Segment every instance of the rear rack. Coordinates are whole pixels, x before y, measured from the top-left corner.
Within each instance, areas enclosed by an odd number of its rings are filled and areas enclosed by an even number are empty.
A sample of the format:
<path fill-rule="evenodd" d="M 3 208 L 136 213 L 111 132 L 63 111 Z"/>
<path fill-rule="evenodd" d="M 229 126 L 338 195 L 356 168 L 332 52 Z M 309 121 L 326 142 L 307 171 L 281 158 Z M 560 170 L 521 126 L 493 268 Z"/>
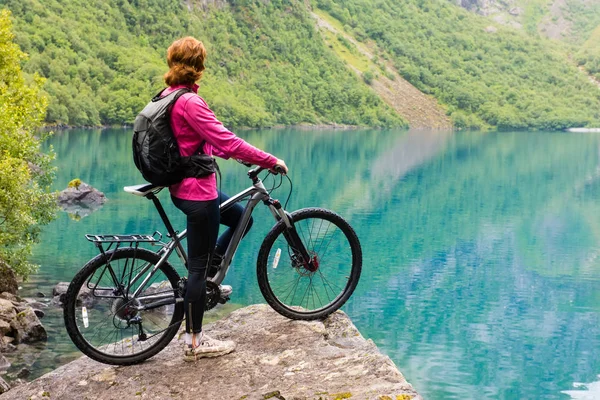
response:
<path fill-rule="evenodd" d="M 100 243 L 119 243 L 124 242 L 133 243 L 148 242 L 152 243 L 159 242 L 162 238 L 162 234 L 156 232 L 152 235 L 143 235 L 139 234 L 123 235 L 96 235 L 86 234 L 85 236 L 87 240 L 97 244 Z"/>

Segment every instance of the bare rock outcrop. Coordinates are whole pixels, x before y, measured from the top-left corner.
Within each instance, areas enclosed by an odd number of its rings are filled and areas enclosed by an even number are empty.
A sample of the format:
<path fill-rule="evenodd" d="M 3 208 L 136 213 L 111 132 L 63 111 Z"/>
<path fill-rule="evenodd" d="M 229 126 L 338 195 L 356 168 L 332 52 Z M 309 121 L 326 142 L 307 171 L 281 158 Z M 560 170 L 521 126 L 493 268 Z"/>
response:
<path fill-rule="evenodd" d="M 35 312 L 31 307 L 27 307 L 22 312 L 17 313 L 15 317 L 11 320 L 10 325 L 12 329 L 16 343 L 30 343 L 40 341 L 44 341 L 47 339 L 47 335 L 46 331 Z"/>
<path fill-rule="evenodd" d="M 39 315 L 45 314 L 39 309 L 47 306 L 32 299 L 23 299 L 6 292 L 0 293 L 0 352 L 6 353 L 14 350 L 14 345 L 21 343 L 30 343 L 47 340 L 47 334 L 45 329 L 40 322 Z"/>
<path fill-rule="evenodd" d="M 367 399 L 422 399 L 405 379 L 391 360 L 380 352 L 371 340 L 365 340 L 344 312 L 336 312 L 324 321 L 291 321 L 279 315 L 265 305 L 254 305 L 237 310 L 224 319 L 206 326 L 206 333 L 218 338 L 235 340 L 238 348 L 231 354 L 213 359 L 201 359 L 194 363 L 184 363 L 182 356 L 182 343 L 176 340 L 155 357 L 139 365 L 124 367 L 108 366 L 83 357 L 16 389 L 1 395 L 0 399 L 42 399 L 46 397 L 65 399 L 123 399 L 130 398 L 159 399 L 173 398 L 182 399 L 317 399 L 328 400 L 346 398 Z"/>
<path fill-rule="evenodd" d="M 106 201 L 106 197 L 103 193 L 86 183 L 80 181 L 75 184 L 68 187 L 59 193 L 58 198 L 58 204 L 62 209 L 76 218 L 82 218 L 90 214 L 101 207 Z"/>

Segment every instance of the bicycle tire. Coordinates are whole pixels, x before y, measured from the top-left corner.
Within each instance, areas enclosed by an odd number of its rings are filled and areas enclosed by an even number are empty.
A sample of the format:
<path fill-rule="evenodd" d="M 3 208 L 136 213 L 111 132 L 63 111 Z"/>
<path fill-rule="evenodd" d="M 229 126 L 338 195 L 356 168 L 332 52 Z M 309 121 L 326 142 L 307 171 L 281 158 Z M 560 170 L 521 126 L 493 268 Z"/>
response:
<path fill-rule="evenodd" d="M 343 306 L 352 294 L 358 284 L 362 267 L 362 249 L 358 238 L 353 228 L 339 215 L 332 211 L 321 208 L 304 208 L 290 214 L 300 237 L 311 256 L 316 256 L 321 261 L 325 260 L 324 256 L 337 232 L 335 230 L 327 240 L 327 233 L 316 233 L 315 237 L 309 232 L 309 240 L 303 226 L 308 224 L 302 221 L 313 220 L 311 230 L 315 227 L 315 221 L 320 221 L 319 232 L 324 221 L 332 225 L 344 234 L 339 248 L 349 247 L 350 255 L 344 255 L 344 260 L 337 262 L 338 268 L 349 262 L 350 266 L 346 284 L 334 298 L 330 299 L 329 292 L 332 288 L 328 279 L 324 278 L 323 268 L 331 268 L 325 273 L 337 273 L 334 269 L 336 262 L 325 265 L 321 262 L 317 271 L 309 272 L 293 261 L 287 242 L 283 234 L 286 227 L 283 221 L 279 221 L 266 236 L 261 246 L 257 261 L 257 278 L 260 289 L 267 303 L 280 314 L 288 318 L 296 320 L 310 320 L 323 319 Z M 311 290 L 318 295 L 311 298 L 316 309 L 310 309 L 310 299 L 303 306 L 303 298 L 298 304 L 294 305 L 294 295 L 289 303 L 278 295 L 274 276 L 278 267 L 284 271 L 279 274 L 285 274 L 291 276 L 299 282 L 302 277 L 308 277 L 309 281 L 305 294 Z M 316 307 L 315 297 L 321 303 L 321 297 L 316 289 L 311 289 L 314 276 L 321 279 L 323 288 L 320 292 L 325 293 L 330 301 L 326 304 Z M 277 263 L 272 251 L 277 240 L 282 247 L 288 246 L 288 253 L 289 259 L 280 251 Z M 324 240 L 317 249 L 317 239 Z M 283 259 L 284 265 L 278 266 Z M 288 282 L 284 285 L 289 285 L 294 283 Z M 323 243 L 327 243 L 323 250 Z M 301 277 L 296 278 L 295 274 Z"/>
<path fill-rule="evenodd" d="M 109 272 L 108 265 L 114 270 L 122 260 L 133 260 L 130 269 L 134 270 L 136 259 L 155 266 L 161 256 L 146 249 L 120 248 L 97 256 L 84 265 L 71 282 L 66 293 L 64 304 L 64 321 L 68 334 L 77 348 L 90 358 L 106 364 L 117 365 L 129 365 L 139 363 L 155 355 L 168 345 L 176 334 L 183 318 L 183 302 L 173 302 L 173 306 L 165 305 L 152 311 L 148 310 L 130 312 L 128 306 L 132 304 L 139 305 L 139 300 L 128 300 L 130 297 L 115 294 L 115 288 L 98 285 L 104 273 Z M 179 276 L 170 264 L 165 261 L 154 276 L 161 278 L 161 272 L 166 280 L 144 286 L 139 294 L 151 296 L 156 294 L 167 295 L 172 291 L 175 299 L 177 297 Z M 136 319 L 138 315 L 150 324 L 160 321 L 167 327 L 148 339 L 140 340 L 139 331 L 136 342 L 133 329 L 131 339 L 123 338 L 123 331 L 130 328 L 129 322 L 126 329 L 119 326 L 129 321 L 133 314 Z M 115 332 L 121 331 L 121 341 L 111 343 L 99 344 L 92 339 L 109 331 L 108 340 L 112 340 L 109 323 L 103 328 L 105 321 L 98 324 L 94 333 L 87 332 L 92 323 L 102 319 L 106 315 L 105 320 L 112 322 Z M 117 352 L 119 342 L 123 349 L 121 354 L 108 353 L 111 344 Z M 82 302 L 98 308 L 89 310 L 85 307 L 78 309 Z M 144 349 L 144 341 L 153 341 Z M 98 283 L 94 283 L 96 274 L 99 274 Z M 172 314 L 163 316 L 158 313 L 170 313 L 172 307 Z M 127 261 L 125 261 L 123 271 L 127 271 Z M 90 292 L 90 282 L 95 286 Z M 137 346 L 141 347 L 141 351 L 135 352 Z M 114 296 L 109 296 L 111 288 Z M 132 348 L 131 355 L 127 352 Z M 156 340 L 152 339 L 160 335 Z"/>

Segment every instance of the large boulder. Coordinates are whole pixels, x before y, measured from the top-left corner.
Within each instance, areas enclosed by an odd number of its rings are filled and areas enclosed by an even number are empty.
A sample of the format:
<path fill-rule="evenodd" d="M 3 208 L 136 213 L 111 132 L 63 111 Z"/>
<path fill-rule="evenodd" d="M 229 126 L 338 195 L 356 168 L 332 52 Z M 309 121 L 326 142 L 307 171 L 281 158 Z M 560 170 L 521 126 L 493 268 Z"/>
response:
<path fill-rule="evenodd" d="M 0 260 L 0 293 L 7 292 L 12 294 L 16 294 L 18 289 L 18 283 L 14 272 L 11 267 L 2 260 Z"/>
<path fill-rule="evenodd" d="M 417 400 L 422 398 L 404 378 L 389 357 L 381 354 L 373 342 L 364 338 L 343 312 L 337 312 L 323 321 L 292 321 L 281 316 L 265 305 L 255 305 L 238 310 L 221 320 L 205 326 L 206 333 L 212 337 L 234 340 L 237 344 L 236 351 L 225 356 L 212 359 L 203 358 L 194 363 L 185 363 L 182 358 L 182 343 L 176 339 L 166 348 L 146 363 L 130 366 L 108 366 L 83 357 L 1 396 L 0 400 L 33 398 L 42 399 L 41 393 L 47 392 L 54 398 L 67 399 L 127 399 L 140 397 L 147 399 L 244 399 L 248 400 L 281 399 L 317 399 L 330 400 L 346 398 L 372 400 L 396 399 Z"/>
<path fill-rule="evenodd" d="M 48 339 L 47 338 L 47 333 L 45 329 L 42 325 L 34 310 L 30 307 L 26 307 L 24 311 L 20 312 L 12 319 L 10 323 L 16 343 L 29 343 Z"/>
<path fill-rule="evenodd" d="M 60 207 L 75 218 L 82 218 L 87 216 L 101 207 L 106 202 L 106 198 L 104 194 L 91 186 L 83 182 L 80 182 L 75 185 L 71 185 L 64 190 L 60 192 L 57 200 Z"/>

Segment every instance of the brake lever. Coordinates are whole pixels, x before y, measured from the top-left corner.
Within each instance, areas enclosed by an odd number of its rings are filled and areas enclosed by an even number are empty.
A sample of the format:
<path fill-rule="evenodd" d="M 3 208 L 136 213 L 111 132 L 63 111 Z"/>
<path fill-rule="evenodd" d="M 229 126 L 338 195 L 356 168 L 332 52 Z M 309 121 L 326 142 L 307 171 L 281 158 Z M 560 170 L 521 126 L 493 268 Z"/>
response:
<path fill-rule="evenodd" d="M 282 175 L 286 175 L 285 171 L 281 166 L 277 165 L 275 166 L 269 170 L 269 171 L 275 175 L 279 175 L 278 174 Z"/>

